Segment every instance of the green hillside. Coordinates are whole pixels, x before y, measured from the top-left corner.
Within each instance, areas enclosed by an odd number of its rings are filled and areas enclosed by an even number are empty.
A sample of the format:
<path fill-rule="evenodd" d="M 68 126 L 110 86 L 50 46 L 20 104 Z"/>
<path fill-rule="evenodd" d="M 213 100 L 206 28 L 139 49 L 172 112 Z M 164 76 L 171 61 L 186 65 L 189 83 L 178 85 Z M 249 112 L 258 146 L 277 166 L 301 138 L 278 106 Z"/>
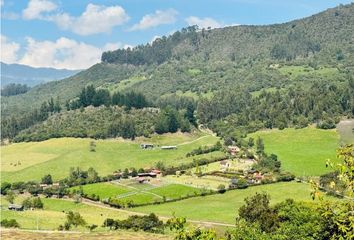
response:
<path fill-rule="evenodd" d="M 2 99 L 2 115 L 6 115 L 23 113 L 34 107 L 39 107 L 42 102 L 50 98 L 59 96 L 62 103 L 77 96 L 81 88 L 89 84 L 99 87 L 111 89 L 130 90 L 134 89 L 143 92 L 152 99 L 157 99 L 161 95 L 178 91 L 186 92 L 205 93 L 223 88 L 238 87 L 245 87 L 251 91 L 257 91 L 264 87 L 286 87 L 299 81 L 310 81 L 327 79 L 333 81 L 343 81 L 353 69 L 351 64 L 353 60 L 353 53 L 351 49 L 353 36 L 354 4 L 350 4 L 325 11 L 310 17 L 286 23 L 266 26 L 236 26 L 210 30 L 197 30 L 193 27 L 178 31 L 170 36 L 156 40 L 152 45 L 140 46 L 131 50 L 120 50 L 104 53 L 102 57 L 103 63 L 95 65 L 88 69 L 70 78 L 41 85 L 20 96 L 6 97 Z M 305 67 L 309 65 L 315 68 L 321 67 L 330 69 L 339 68 L 338 74 L 333 78 L 332 71 L 319 73 L 315 70 L 309 79 L 303 75 L 294 79 L 294 76 L 289 77 L 288 72 L 281 68 L 277 70 L 277 64 L 284 65 Z M 27 102 L 31 102 L 31 106 L 27 107 Z M 124 56 L 124 60 L 119 56 Z"/>

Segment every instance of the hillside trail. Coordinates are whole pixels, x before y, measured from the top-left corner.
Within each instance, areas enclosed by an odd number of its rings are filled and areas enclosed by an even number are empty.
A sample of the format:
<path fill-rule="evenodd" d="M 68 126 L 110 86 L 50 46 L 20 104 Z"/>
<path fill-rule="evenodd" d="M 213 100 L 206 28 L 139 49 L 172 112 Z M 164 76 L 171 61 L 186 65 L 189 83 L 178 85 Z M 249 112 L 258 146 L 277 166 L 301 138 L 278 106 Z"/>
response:
<path fill-rule="evenodd" d="M 190 144 L 198 141 L 209 136 L 216 136 L 216 134 L 209 129 L 207 128 L 202 127 L 202 125 L 201 125 L 197 127 L 199 128 L 198 129 L 202 132 L 206 134 L 208 134 L 203 136 L 202 136 L 194 140 L 177 144 L 177 146 L 180 146 Z"/>
<path fill-rule="evenodd" d="M 103 208 L 120 212 L 125 213 L 129 215 L 136 215 L 143 216 L 147 214 L 139 212 L 138 212 L 122 209 L 115 208 L 105 205 L 104 203 L 98 202 L 93 201 L 88 199 L 82 198 L 82 203 L 93 206 Z M 232 227 L 236 226 L 233 224 L 221 223 L 217 222 L 207 221 L 191 220 L 187 220 L 187 222 L 201 225 L 206 226 L 217 226 Z M 171 217 L 164 216 L 158 215 L 158 217 L 164 220 L 167 220 L 171 218 Z"/>

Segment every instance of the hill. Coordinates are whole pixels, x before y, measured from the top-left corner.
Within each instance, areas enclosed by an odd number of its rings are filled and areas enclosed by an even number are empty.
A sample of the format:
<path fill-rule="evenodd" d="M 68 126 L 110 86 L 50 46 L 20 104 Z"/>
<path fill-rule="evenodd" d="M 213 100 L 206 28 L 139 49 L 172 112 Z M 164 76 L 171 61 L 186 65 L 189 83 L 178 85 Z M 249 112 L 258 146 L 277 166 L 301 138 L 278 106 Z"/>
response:
<path fill-rule="evenodd" d="M 49 83 L 35 87 L 23 95 L 3 98 L 2 105 L 2 112 L 4 116 L 28 111 L 27 102 L 31 102 L 31 108 L 40 106 L 41 102 L 60 95 L 62 104 L 78 95 L 81 88 L 89 84 L 102 88 L 141 91 L 154 101 L 176 92 L 186 93 L 191 92 L 198 96 L 223 89 L 245 89 L 251 92 L 257 91 L 263 88 L 287 88 L 291 86 L 306 85 L 318 81 L 328 81 L 339 84 L 346 81 L 353 71 L 352 63 L 354 58 L 352 50 L 353 39 L 354 3 L 328 10 L 310 17 L 286 23 L 266 26 L 236 26 L 210 30 L 199 30 L 195 27 L 191 27 L 178 31 L 170 36 L 155 40 L 153 43 L 131 49 L 103 53 L 102 62 L 68 79 Z M 287 68 L 297 66 L 303 69 L 309 67 L 317 71 L 305 71 L 301 74 L 292 74 L 299 69 Z M 319 72 L 315 69 L 324 69 Z"/>
<path fill-rule="evenodd" d="M 1 85 L 4 86 L 10 84 L 10 83 L 25 84 L 32 87 L 33 86 L 50 81 L 63 79 L 71 76 L 76 74 L 82 70 L 69 70 L 65 69 L 45 68 L 36 68 L 25 65 L 17 64 L 8 64 L 1 62 L 1 75 L 0 73 L 1 81 Z"/>

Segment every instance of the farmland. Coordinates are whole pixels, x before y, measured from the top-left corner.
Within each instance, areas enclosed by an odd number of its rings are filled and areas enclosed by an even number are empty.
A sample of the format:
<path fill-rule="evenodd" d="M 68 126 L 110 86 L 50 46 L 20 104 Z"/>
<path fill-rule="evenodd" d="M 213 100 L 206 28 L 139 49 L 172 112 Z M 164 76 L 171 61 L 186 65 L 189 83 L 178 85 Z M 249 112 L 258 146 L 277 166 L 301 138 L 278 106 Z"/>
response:
<path fill-rule="evenodd" d="M 44 205 L 44 210 L 36 210 L 19 212 L 7 210 L 8 203 L 3 197 L 1 200 L 1 219 L 9 219 L 13 218 L 17 220 L 17 221 L 23 229 L 37 229 L 37 221 L 38 223 L 38 228 L 41 229 L 52 230 L 57 229 L 60 224 L 64 224 L 65 220 L 65 212 L 72 211 L 78 212 L 84 217 L 85 221 L 89 224 L 94 224 L 101 226 L 105 219 L 109 217 L 116 219 L 125 219 L 129 215 L 126 213 L 120 212 L 88 205 L 81 203 L 75 203 L 71 200 L 67 200 L 53 199 L 41 198 Z M 20 203 L 25 197 L 19 196 L 15 202 Z"/>
<path fill-rule="evenodd" d="M 109 197 L 118 199 L 124 202 L 132 202 L 135 204 L 140 204 L 153 203 L 156 201 L 162 201 L 165 197 L 167 201 L 168 200 L 176 199 L 187 196 L 192 196 L 201 192 L 203 190 L 191 186 L 187 186 L 180 184 L 169 183 L 162 179 L 157 179 L 153 184 L 147 183 L 137 183 L 136 180 L 120 180 L 119 182 L 90 184 L 82 186 L 83 193 L 89 196 L 94 195 L 99 196 L 101 200 Z M 72 189 L 79 189 L 77 186 Z"/>
<path fill-rule="evenodd" d="M 101 175 L 107 175 L 116 170 L 133 167 L 140 168 L 150 167 L 162 160 L 165 165 L 176 165 L 193 161 L 193 159 L 223 156 L 222 152 L 216 152 L 188 158 L 184 156 L 189 152 L 198 147 L 213 144 L 219 139 L 211 135 L 205 135 L 202 133 L 198 132 L 193 134 L 184 134 L 180 133 L 160 135 L 155 135 L 150 138 L 138 138 L 134 141 L 117 139 L 107 140 L 99 140 L 95 141 L 97 147 L 95 152 L 89 151 L 89 145 L 92 139 L 70 138 L 66 138 L 52 139 L 41 142 L 18 143 L 1 147 L 1 157 L 2 181 L 17 181 L 40 180 L 44 175 L 49 173 L 57 180 L 66 177 L 69 171 L 70 167 L 79 167 L 85 170 L 92 166 Z M 158 148 L 151 150 L 142 150 L 138 145 L 143 142 L 147 142 L 159 145 L 177 145 L 178 150 L 162 150 Z"/>
<path fill-rule="evenodd" d="M 265 150 L 268 153 L 274 153 L 278 156 L 282 164 L 282 169 L 293 173 L 298 176 L 318 176 L 326 172 L 330 171 L 330 169 L 326 169 L 326 160 L 330 159 L 334 160 L 339 141 L 339 136 L 335 130 L 322 130 L 311 127 L 307 128 L 301 129 L 270 130 L 257 132 L 248 136 L 255 138 L 260 137 L 264 140 Z"/>
<path fill-rule="evenodd" d="M 227 191 L 226 193 L 202 197 L 197 197 L 171 203 L 133 208 L 134 211 L 147 213 L 152 212 L 156 213 L 157 215 L 170 216 L 174 214 L 177 216 L 184 216 L 191 220 L 210 221 L 234 224 L 238 208 L 244 204 L 244 198 L 253 195 L 257 192 L 261 193 L 265 192 L 269 194 L 271 198 L 271 204 L 275 204 L 288 198 L 293 198 L 294 200 L 301 201 L 312 202 L 310 195 L 311 190 L 310 185 L 296 182 L 288 182 L 286 183 L 280 183 L 250 187 L 246 189 L 240 190 Z"/>

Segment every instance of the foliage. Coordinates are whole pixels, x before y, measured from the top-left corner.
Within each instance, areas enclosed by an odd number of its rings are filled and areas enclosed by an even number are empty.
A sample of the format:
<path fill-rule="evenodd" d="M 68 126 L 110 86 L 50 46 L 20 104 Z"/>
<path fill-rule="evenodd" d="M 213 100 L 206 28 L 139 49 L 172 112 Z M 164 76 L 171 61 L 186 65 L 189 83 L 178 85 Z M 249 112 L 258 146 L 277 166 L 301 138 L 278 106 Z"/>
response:
<path fill-rule="evenodd" d="M 46 175 L 42 178 L 41 183 L 44 184 L 48 184 L 49 185 L 53 183 L 52 177 L 49 173 L 48 175 Z"/>
<path fill-rule="evenodd" d="M 135 215 L 130 216 L 126 219 L 124 220 L 120 220 L 106 219 L 104 223 L 103 222 L 103 226 L 108 227 L 111 229 L 114 228 L 115 230 L 120 229 L 131 229 L 135 231 L 141 230 L 143 231 L 157 233 L 162 233 L 164 229 L 164 225 L 163 223 L 155 214 L 151 213 L 151 214 L 143 216 Z"/>
<path fill-rule="evenodd" d="M 13 204 L 16 197 L 16 194 L 12 191 L 8 191 L 6 195 L 6 197 L 5 197 L 8 202 Z"/>
<path fill-rule="evenodd" d="M 216 144 L 210 147 L 206 146 L 204 147 L 200 147 L 191 151 L 192 152 L 187 153 L 186 156 L 187 157 L 193 156 L 200 155 L 208 153 L 222 150 L 222 146 L 219 140 Z"/>
<path fill-rule="evenodd" d="M 72 225 L 77 228 L 79 226 L 85 226 L 86 224 L 86 222 L 80 214 L 81 213 L 77 212 L 69 211 L 66 215 L 66 219 L 67 219 L 64 225 L 64 229 L 69 231 Z M 58 227 L 61 228 L 61 226 Z"/>
<path fill-rule="evenodd" d="M 186 225 L 186 219 L 182 217 L 175 217 L 168 219 L 168 220 L 165 225 L 169 227 L 171 231 L 176 231 L 177 233 L 174 239 L 177 240 L 188 240 L 192 239 L 207 240 L 213 240 L 217 238 L 216 233 L 214 230 L 210 229 L 203 229 L 189 226 L 188 228 Z"/>
<path fill-rule="evenodd" d="M 258 223 L 261 230 L 266 232 L 270 232 L 277 227 L 277 217 L 275 211 L 270 207 L 269 203 L 270 199 L 269 195 L 257 193 L 253 196 L 244 200 L 246 204 L 239 209 L 239 216 L 240 218 L 252 223 Z"/>
<path fill-rule="evenodd" d="M 44 205 L 40 198 L 38 197 L 29 197 L 25 199 L 24 199 L 22 203 L 23 207 L 26 209 L 32 209 L 30 208 L 39 209 L 43 209 Z"/>
<path fill-rule="evenodd" d="M 17 95 L 25 93 L 30 90 L 30 86 L 29 88 L 26 84 L 20 84 L 12 83 L 5 86 L 1 89 L 1 96 L 10 96 Z"/>
<path fill-rule="evenodd" d="M 7 219 L 3 219 L 0 224 L 2 227 L 9 228 L 19 228 L 20 226 L 18 222 L 14 219 L 10 219 L 10 220 Z"/>

